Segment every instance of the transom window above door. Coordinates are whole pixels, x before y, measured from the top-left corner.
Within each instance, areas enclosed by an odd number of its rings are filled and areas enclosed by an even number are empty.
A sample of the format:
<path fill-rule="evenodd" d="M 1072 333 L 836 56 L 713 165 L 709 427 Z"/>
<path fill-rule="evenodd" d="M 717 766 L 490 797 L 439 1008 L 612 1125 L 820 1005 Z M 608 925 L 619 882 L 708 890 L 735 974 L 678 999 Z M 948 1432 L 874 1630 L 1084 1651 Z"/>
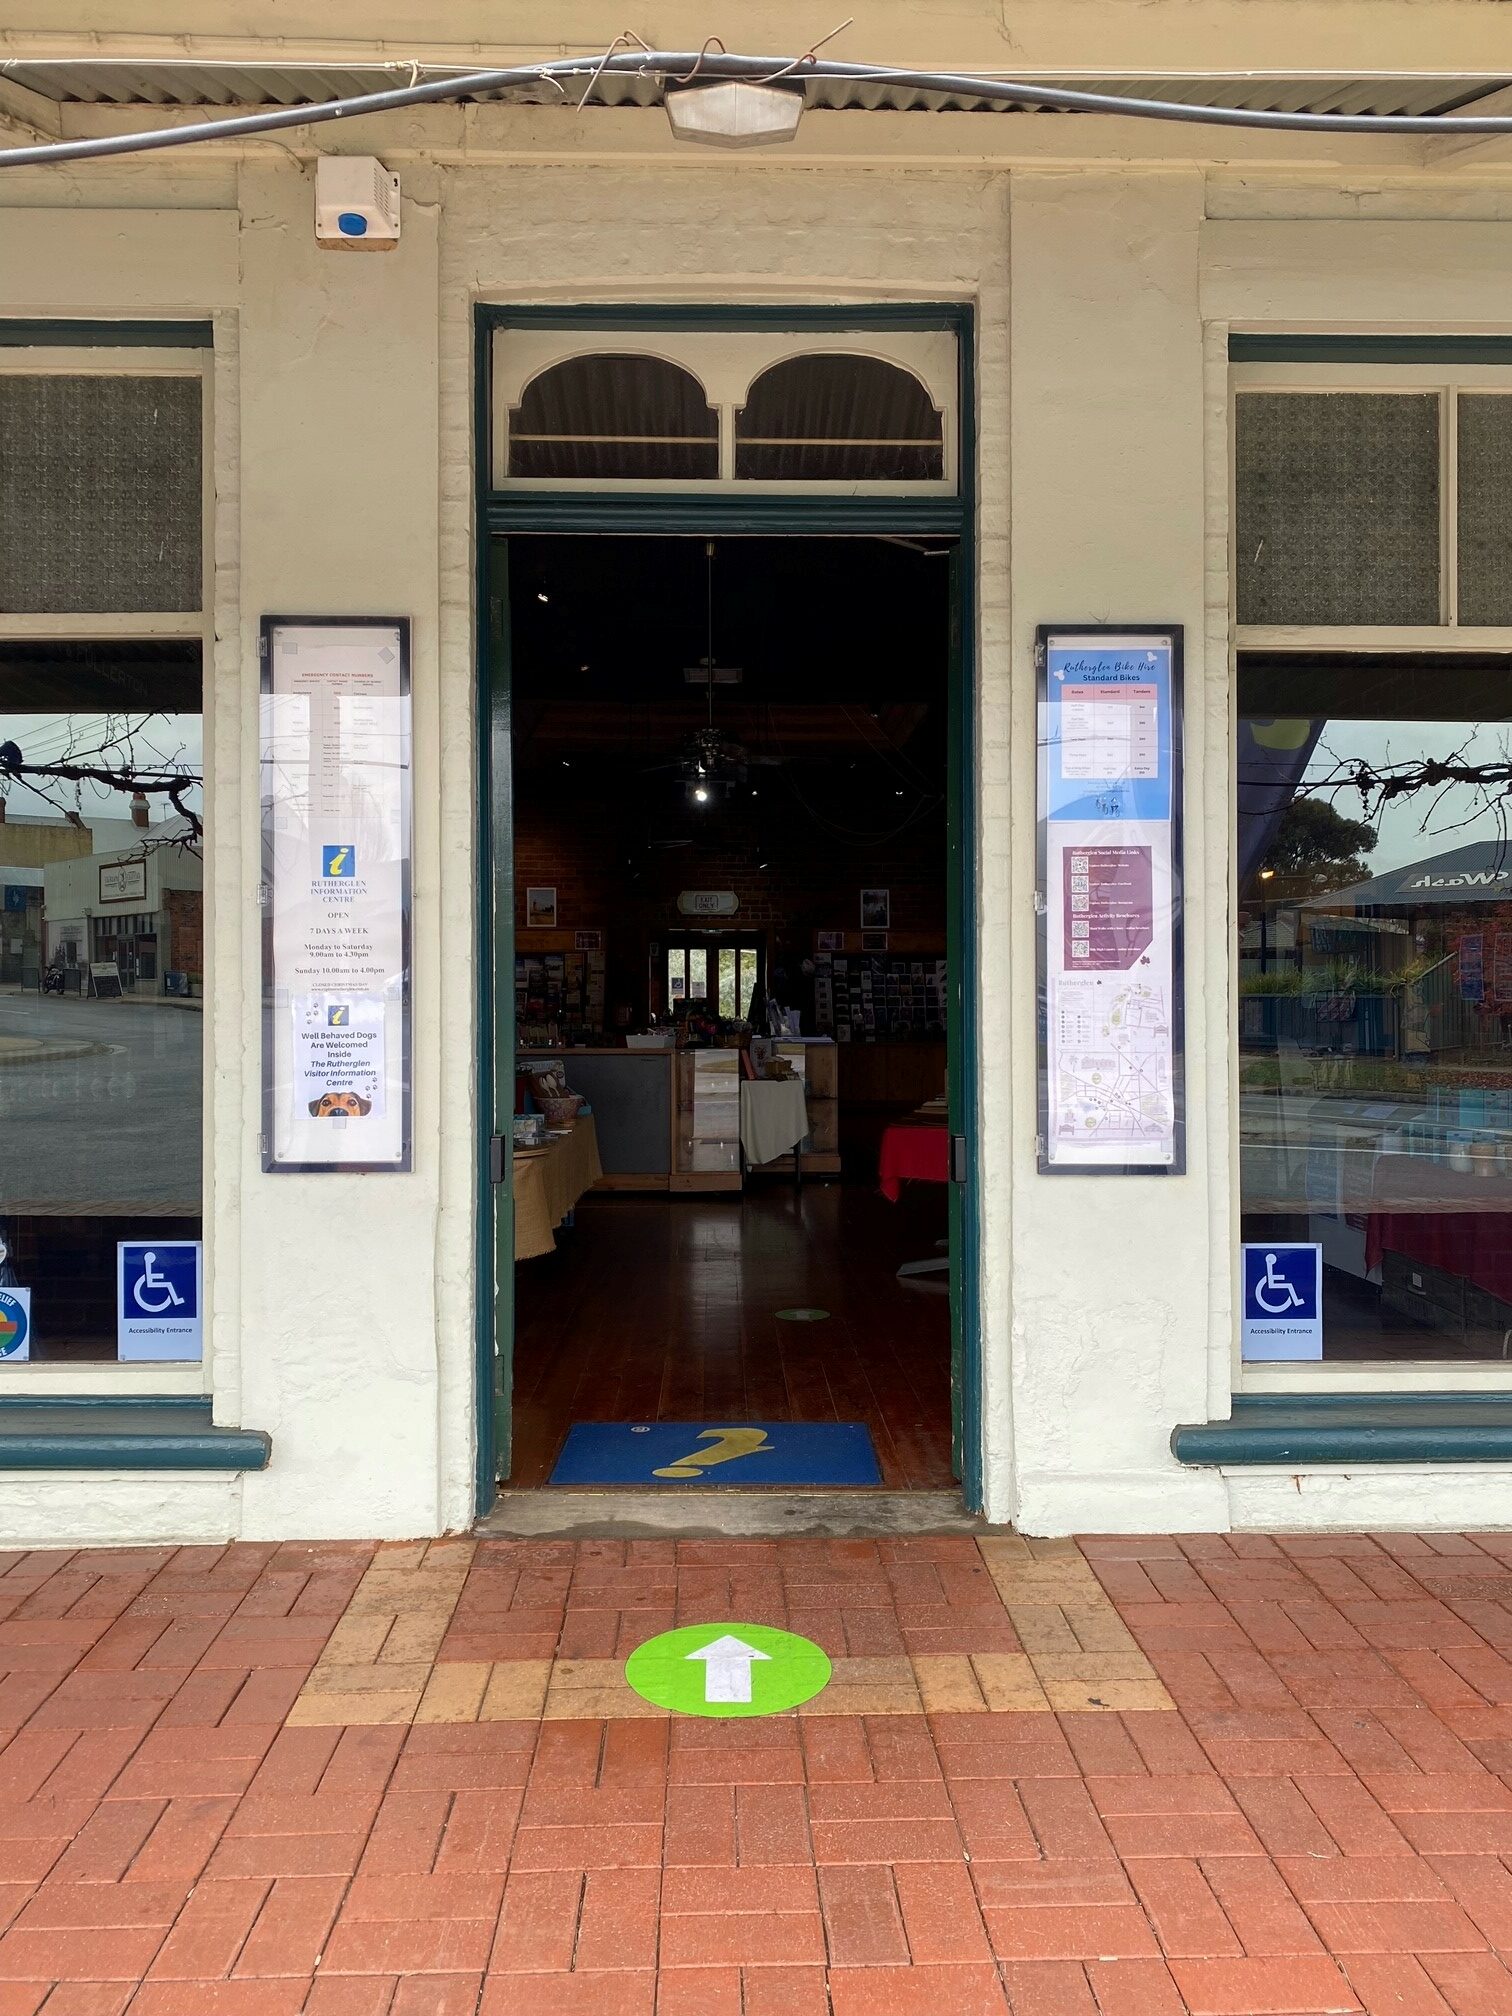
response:
<path fill-rule="evenodd" d="M 719 474 L 719 418 L 693 373 L 663 358 L 596 352 L 552 363 L 525 385 L 519 403 L 508 411 L 508 476 L 513 479 L 625 479 L 680 482 L 712 479 Z"/>
<path fill-rule="evenodd" d="M 951 333 L 909 331 L 583 331 L 506 328 L 496 332 L 493 360 L 493 476 L 495 489 L 688 489 L 953 494 L 957 487 L 957 356 Z"/>

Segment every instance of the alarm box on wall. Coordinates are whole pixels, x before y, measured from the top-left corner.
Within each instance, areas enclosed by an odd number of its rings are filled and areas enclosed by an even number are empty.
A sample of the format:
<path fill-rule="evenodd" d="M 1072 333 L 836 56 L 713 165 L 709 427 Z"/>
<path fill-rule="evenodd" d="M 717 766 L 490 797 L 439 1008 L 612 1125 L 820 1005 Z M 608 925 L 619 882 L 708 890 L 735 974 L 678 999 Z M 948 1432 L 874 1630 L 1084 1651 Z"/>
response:
<path fill-rule="evenodd" d="M 400 178 L 374 157 L 326 157 L 319 158 L 316 167 L 315 237 L 319 245 L 329 248 L 364 250 L 388 250 L 396 246 L 400 233 Z"/>

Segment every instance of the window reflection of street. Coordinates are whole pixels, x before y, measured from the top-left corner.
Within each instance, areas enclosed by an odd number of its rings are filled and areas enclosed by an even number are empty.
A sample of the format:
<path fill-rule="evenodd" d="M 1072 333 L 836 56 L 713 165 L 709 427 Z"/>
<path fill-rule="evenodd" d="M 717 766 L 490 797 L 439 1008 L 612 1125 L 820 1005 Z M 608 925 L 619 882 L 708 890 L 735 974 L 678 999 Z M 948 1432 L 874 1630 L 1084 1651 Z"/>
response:
<path fill-rule="evenodd" d="M 1451 1360 L 1512 1358 L 1512 849 L 1501 791 L 1461 780 L 1404 794 L 1373 819 L 1361 793 L 1328 788 L 1341 770 L 1455 755 L 1469 766 L 1506 763 L 1507 729 L 1501 722 L 1361 719 L 1373 690 L 1372 672 L 1363 665 L 1345 681 L 1325 670 L 1316 691 L 1341 712 L 1297 723 L 1266 717 L 1264 674 L 1240 685 L 1239 1102 L 1243 1238 L 1322 1243 L 1325 1359 Z M 1424 667 L 1418 681 L 1396 666 L 1392 690 L 1453 712 L 1452 673 Z"/>
<path fill-rule="evenodd" d="M 73 1001 L 0 990 L 0 1110 L 3 1114 L 4 1154 L 0 1159 L 0 1214 L 62 1214 L 91 1207 L 196 1216 L 199 1208 L 201 1158 L 200 1095 L 201 1014 L 166 1002 Z M 45 1046 L 34 1055 L 20 1049 L 6 1058 L 7 1040 Z"/>

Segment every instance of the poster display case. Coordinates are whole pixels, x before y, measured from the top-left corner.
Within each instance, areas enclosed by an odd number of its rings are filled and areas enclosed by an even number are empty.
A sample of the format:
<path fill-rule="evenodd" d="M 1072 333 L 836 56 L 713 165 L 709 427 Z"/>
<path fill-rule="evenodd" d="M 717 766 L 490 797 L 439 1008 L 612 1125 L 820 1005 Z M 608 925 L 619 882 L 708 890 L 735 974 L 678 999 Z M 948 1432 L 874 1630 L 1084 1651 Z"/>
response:
<path fill-rule="evenodd" d="M 1043 1173 L 1170 1174 L 1184 1171 L 1181 909 L 1181 631 L 1180 626 L 1043 626 L 1037 633 L 1039 781 L 1038 829 L 1039 1171 Z"/>
<path fill-rule="evenodd" d="M 408 620 L 400 618 L 267 617 L 261 627 L 261 731 L 263 970 L 263 1168 L 266 1172 L 407 1171 L 412 1167 L 410 995 L 411 712 Z"/>

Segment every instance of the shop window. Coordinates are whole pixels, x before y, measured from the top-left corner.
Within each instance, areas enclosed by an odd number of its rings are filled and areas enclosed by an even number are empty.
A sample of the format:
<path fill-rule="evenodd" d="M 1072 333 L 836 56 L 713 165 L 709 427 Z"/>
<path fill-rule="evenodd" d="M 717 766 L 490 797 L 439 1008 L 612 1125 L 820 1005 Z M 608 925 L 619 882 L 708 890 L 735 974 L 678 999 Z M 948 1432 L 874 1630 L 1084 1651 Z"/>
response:
<path fill-rule="evenodd" d="M 203 1036 L 205 1003 L 203 777 L 200 645 L 184 640 L 149 643 L 0 641 L 0 744 L 13 744 L 28 769 L 0 777 L 0 883 L 8 889 L 0 922 L 0 1122 L 0 1353 L 0 1368 L 15 1362 L 17 1290 L 26 1308 L 25 1354 L 31 1364 L 198 1358 L 199 1336 L 174 1316 L 203 1292 L 197 1253 L 202 1234 Z M 176 780 L 185 811 L 176 811 L 164 791 L 132 793 L 132 776 Z M 105 783 L 38 774 L 62 764 L 104 773 Z M 123 1296 L 118 1269 L 137 1265 Z M 147 1281 L 139 1309 L 128 1288 Z M 143 1321 L 150 1307 L 169 1321 Z"/>
<path fill-rule="evenodd" d="M 1512 720 L 1512 660 L 1380 653 L 1374 656 L 1241 656 L 1237 680 L 1238 1042 L 1242 1239 L 1262 1258 L 1283 1248 L 1320 1249 L 1322 1360 L 1395 1362 L 1512 1361 L 1512 855 L 1502 791 Z M 1244 1349 L 1249 1359 L 1319 1355 L 1315 1341 L 1289 1346 L 1255 1337 Z"/>
<path fill-rule="evenodd" d="M 918 378 L 895 364 L 864 356 L 821 352 L 786 358 L 760 373 L 735 416 L 735 474 L 738 479 L 773 481 L 936 481 L 944 475 L 943 416 Z"/>
<path fill-rule="evenodd" d="M 0 372 L 0 611 L 33 614 L 89 612 L 173 612 L 198 610 L 202 601 L 201 470 L 202 379 L 198 375 Z"/>
<path fill-rule="evenodd" d="M 174 1391 L 197 1386 L 202 1349 L 203 1013 L 205 1000 L 202 652 L 205 374 L 197 351 L 41 345 L 0 356 L 0 885 L 7 885 L 0 935 L 0 1155 L 0 1370 L 93 1361 L 187 1361 Z"/>
<path fill-rule="evenodd" d="M 1241 392 L 1236 399 L 1236 594 L 1238 621 L 1251 625 L 1437 625 L 1441 620 L 1440 491 L 1440 393 Z"/>
<path fill-rule="evenodd" d="M 718 475 L 718 419 L 695 375 L 674 363 L 651 356 L 598 354 L 575 357 L 549 367 L 530 380 L 509 416 L 508 474 L 512 478 L 583 478 L 660 481 L 712 479 Z"/>
<path fill-rule="evenodd" d="M 1512 625 L 1512 397 L 1507 394 L 1460 394 L 1457 407 L 1458 621 L 1466 625 Z"/>

